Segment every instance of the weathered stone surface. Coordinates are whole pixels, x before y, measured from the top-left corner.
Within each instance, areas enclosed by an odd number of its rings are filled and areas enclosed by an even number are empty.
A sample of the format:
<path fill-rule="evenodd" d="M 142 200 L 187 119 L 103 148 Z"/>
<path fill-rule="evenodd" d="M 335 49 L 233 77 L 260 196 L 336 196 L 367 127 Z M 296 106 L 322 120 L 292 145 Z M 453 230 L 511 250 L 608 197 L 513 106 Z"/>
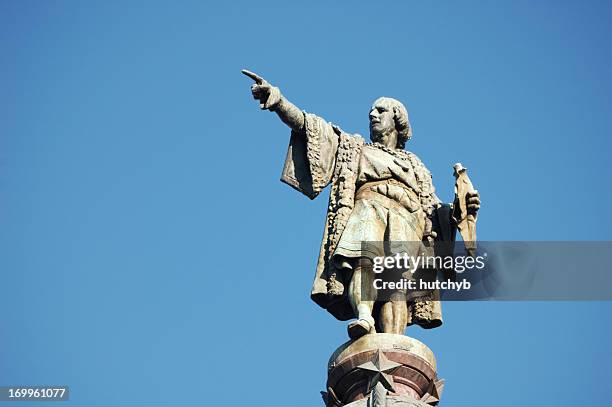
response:
<path fill-rule="evenodd" d="M 449 242 L 444 252 L 452 254 L 456 231 L 458 227 L 471 255 L 475 253 L 476 221 L 481 199 L 460 163 L 455 165 L 455 199 L 453 204 L 444 204 L 437 197 L 430 172 L 416 155 L 403 149 L 412 136 L 412 129 L 405 106 L 395 99 L 383 97 L 376 100 L 369 111 L 370 143 L 366 143 L 360 135 L 349 133 L 315 115 L 304 112 L 287 100 L 280 91 L 257 74 L 244 70 L 244 74 L 255 80 L 250 90 L 262 109 L 273 111 L 292 130 L 281 180 L 311 199 L 315 199 L 326 186 L 331 187 L 323 237 L 311 294 L 313 300 L 339 320 L 357 319 L 348 325 L 349 341 L 335 351 L 328 363 L 327 391 L 322 393 L 326 406 L 359 406 L 378 407 L 389 406 L 420 407 L 438 405 L 444 381 L 437 377 L 435 357 L 429 348 L 417 340 L 403 336 L 406 326 L 416 324 L 426 328 L 441 326 L 442 318 L 438 291 L 410 292 L 402 289 L 394 290 L 389 297 L 378 296 L 382 292 L 374 286 L 372 263 L 380 255 L 406 254 L 413 258 L 430 253 L 437 253 L 434 242 Z M 369 250 L 363 242 L 383 242 L 384 253 Z M 393 242 L 409 242 L 417 244 L 402 246 L 401 251 L 388 253 L 386 247 L 394 248 Z M 425 272 L 452 274 L 453 270 L 424 267 Z"/>
<path fill-rule="evenodd" d="M 455 196 L 453 217 L 452 218 L 460 232 L 466 248 L 471 255 L 475 257 L 476 249 L 476 228 L 477 212 L 468 210 L 470 203 L 469 199 L 470 195 L 476 192 L 467 173 L 467 169 L 457 162 L 454 166 L 454 175 L 456 179 L 455 186 Z M 474 201 L 475 207 L 479 209 L 479 202 Z"/>
<path fill-rule="evenodd" d="M 347 356 L 369 351 L 375 351 L 379 349 L 395 349 L 409 352 L 425 360 L 435 372 L 436 368 L 436 360 L 434 355 L 430 348 L 418 340 L 410 337 L 392 334 L 379 333 L 375 335 L 367 335 L 355 341 L 349 341 L 337 348 L 328 361 L 328 370 L 345 360 Z"/>
<path fill-rule="evenodd" d="M 454 242 L 456 225 L 467 236 L 475 236 L 476 214 L 480 205 L 478 193 L 471 185 L 464 170 L 456 170 L 458 198 L 454 201 L 459 206 L 452 217 L 448 204 L 443 204 L 436 195 L 430 172 L 416 155 L 403 149 L 412 136 L 412 129 L 405 106 L 393 98 L 381 97 L 375 101 L 369 112 L 370 143 L 365 143 L 360 135 L 347 133 L 316 115 L 305 113 L 286 99 L 279 90 L 257 74 L 244 70 L 243 73 L 255 81 L 251 88 L 252 96 L 259 101 L 261 109 L 273 110 L 291 129 L 290 143 L 281 180 L 314 200 L 327 185 L 331 189 L 325 228 L 311 295 L 312 299 L 340 320 L 358 319 L 348 325 L 349 336 L 354 339 L 366 334 L 378 332 L 403 334 L 407 325 L 418 324 L 425 328 L 438 327 L 442 322 L 441 308 L 435 291 L 411 297 L 404 291 L 399 290 L 387 299 L 377 298 L 378 291 L 373 284 L 373 271 L 366 260 L 372 261 L 374 255 L 362 248 L 362 242 L 417 242 L 409 256 L 417 257 L 421 250 L 430 250 L 434 241 L 444 239 Z"/>
<path fill-rule="evenodd" d="M 354 341 L 349 341 L 338 348 L 332 355 L 328 363 L 328 378 L 327 383 L 328 405 L 350 405 L 356 401 L 368 398 L 375 401 L 380 405 L 388 405 L 395 396 L 393 403 L 398 403 L 404 400 L 420 400 L 434 406 L 439 400 L 441 384 L 436 372 L 436 361 L 432 351 L 418 340 L 401 335 L 380 333 L 366 335 Z"/>

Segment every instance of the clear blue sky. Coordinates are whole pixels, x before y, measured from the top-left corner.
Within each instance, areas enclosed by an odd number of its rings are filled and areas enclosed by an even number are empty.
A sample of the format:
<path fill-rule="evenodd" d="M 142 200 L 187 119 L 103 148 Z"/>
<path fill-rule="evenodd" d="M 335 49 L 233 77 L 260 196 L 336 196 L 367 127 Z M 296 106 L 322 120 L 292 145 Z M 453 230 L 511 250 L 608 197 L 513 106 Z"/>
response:
<path fill-rule="evenodd" d="M 405 102 L 415 130 L 409 146 L 430 167 L 441 199 L 452 199 L 452 163 L 462 161 L 483 196 L 478 235 L 486 240 L 612 240 L 610 181 L 612 66 L 611 30 L 612 6 L 607 1 L 555 1 L 203 2 L 33 1 L 1 0 L 0 5 L 0 303 L 0 385 L 68 384 L 72 389 L 71 406 L 179 406 L 235 404 L 241 396 L 254 405 L 320 406 L 327 358 L 346 338 L 346 327 L 310 301 L 308 296 L 323 226 L 326 195 L 312 202 L 278 181 L 290 132 L 272 113 L 260 112 L 239 69 L 250 68 L 274 83 L 298 106 L 320 115 L 350 131 L 367 135 L 367 113 L 372 100 L 385 94 Z M 567 302 L 509 303 L 444 303 L 445 325 L 435 331 L 407 330 L 436 351 L 441 376 L 448 380 L 442 406 L 608 405 L 612 304 Z"/>

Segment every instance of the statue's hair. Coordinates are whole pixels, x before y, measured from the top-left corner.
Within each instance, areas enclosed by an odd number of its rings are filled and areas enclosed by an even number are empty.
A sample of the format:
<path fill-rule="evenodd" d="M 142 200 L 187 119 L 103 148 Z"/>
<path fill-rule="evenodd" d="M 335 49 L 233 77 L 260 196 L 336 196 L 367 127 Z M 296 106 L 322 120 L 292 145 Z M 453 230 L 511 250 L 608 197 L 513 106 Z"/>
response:
<path fill-rule="evenodd" d="M 412 129 L 409 120 L 408 113 L 405 107 L 402 103 L 395 99 L 387 97 L 380 97 L 375 101 L 373 105 L 382 104 L 393 110 L 394 116 L 395 127 L 398 132 L 397 148 L 404 149 L 407 141 L 411 139 L 412 135 Z"/>

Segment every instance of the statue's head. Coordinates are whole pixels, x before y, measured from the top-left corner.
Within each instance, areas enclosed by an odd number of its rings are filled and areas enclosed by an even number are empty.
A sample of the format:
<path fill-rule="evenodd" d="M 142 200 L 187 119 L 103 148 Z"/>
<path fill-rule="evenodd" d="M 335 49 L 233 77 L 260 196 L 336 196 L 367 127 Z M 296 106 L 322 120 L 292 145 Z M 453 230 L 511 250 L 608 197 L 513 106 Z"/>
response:
<path fill-rule="evenodd" d="M 396 99 L 385 97 L 380 97 L 373 104 L 369 114 L 370 122 L 370 137 L 373 142 L 378 142 L 390 148 L 404 149 L 406 142 L 411 138 L 412 132 L 407 111 L 403 104 Z"/>

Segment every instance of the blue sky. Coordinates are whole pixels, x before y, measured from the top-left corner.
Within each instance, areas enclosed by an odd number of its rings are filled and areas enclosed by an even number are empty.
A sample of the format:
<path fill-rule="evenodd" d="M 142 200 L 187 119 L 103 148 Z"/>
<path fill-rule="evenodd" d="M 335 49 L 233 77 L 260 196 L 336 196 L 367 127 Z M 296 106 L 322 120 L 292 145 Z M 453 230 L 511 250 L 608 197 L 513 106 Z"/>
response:
<path fill-rule="evenodd" d="M 420 156 L 432 172 L 441 199 L 452 200 L 452 164 L 461 160 L 482 195 L 483 205 L 479 220 L 479 237 L 486 240 L 612 240 L 612 223 L 608 214 L 612 84 L 610 43 L 612 8 L 606 1 L 529 1 L 249 2 L 35 2 L 3 0 L 0 4 L 0 263 L 3 279 L 0 312 L 0 385 L 66 384 L 72 388 L 70 406 L 235 404 L 240 396 L 257 405 L 320 406 L 327 358 L 346 338 L 346 328 L 308 299 L 323 223 L 327 196 L 310 201 L 278 181 L 290 132 L 272 113 L 261 112 L 249 93 L 250 80 L 239 73 L 244 67 L 263 75 L 300 108 L 319 114 L 349 131 L 367 135 L 367 113 L 372 101 L 383 94 L 405 102 L 415 131 L 407 148 Z M 610 302 L 444 303 L 445 325 L 433 331 L 407 330 L 435 350 L 441 375 L 448 381 L 442 405 L 543 405 L 607 404 L 606 367 L 611 361 Z"/>

